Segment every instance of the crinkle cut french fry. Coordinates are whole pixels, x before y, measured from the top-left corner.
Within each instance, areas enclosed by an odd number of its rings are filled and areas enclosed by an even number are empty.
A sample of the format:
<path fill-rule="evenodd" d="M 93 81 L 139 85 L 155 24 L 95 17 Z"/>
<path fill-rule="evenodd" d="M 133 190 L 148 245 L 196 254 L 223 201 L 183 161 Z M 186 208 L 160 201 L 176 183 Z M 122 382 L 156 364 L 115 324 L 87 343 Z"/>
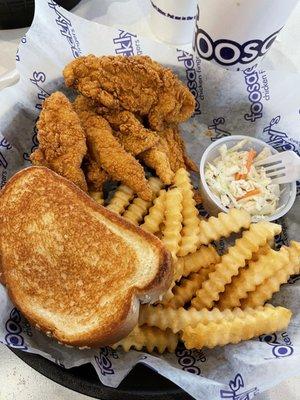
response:
<path fill-rule="evenodd" d="M 281 285 L 287 282 L 290 276 L 299 272 L 299 268 L 300 264 L 299 260 L 300 252 L 300 243 L 296 242 L 291 242 L 291 245 L 288 249 L 289 254 L 290 258 L 290 262 L 284 267 L 279 270 L 272 276 L 264 280 L 260 285 L 256 286 L 254 291 L 249 292 L 246 299 L 242 300 L 241 305 L 242 308 L 248 307 L 252 307 L 252 308 L 263 305 L 267 301 L 273 296 L 273 294 L 279 291 Z"/>
<path fill-rule="evenodd" d="M 273 296 L 273 294 L 279 291 L 281 284 L 286 283 L 289 278 L 293 273 L 294 267 L 292 264 L 288 264 L 287 268 L 283 268 L 276 272 L 272 277 L 268 278 L 261 284 L 256 287 L 254 291 L 248 293 L 247 297 L 241 301 L 241 309 L 248 307 L 254 308 L 262 305 Z"/>
<path fill-rule="evenodd" d="M 164 223 L 163 236 L 162 240 L 165 246 L 170 252 L 174 260 L 178 259 L 177 258 L 177 253 L 179 249 L 179 245 L 181 238 L 180 234 L 182 227 L 182 195 L 181 190 L 177 188 L 174 188 L 169 190 L 166 194 L 165 199 L 165 219 Z"/>
<path fill-rule="evenodd" d="M 155 177 L 150 177 L 149 180 L 149 184 L 156 198 L 161 189 L 162 189 L 164 185 L 162 181 L 159 178 Z"/>
<path fill-rule="evenodd" d="M 178 257 L 176 261 L 174 263 L 173 261 L 174 271 L 174 281 L 176 282 L 180 280 L 183 275 L 184 271 L 184 257 Z"/>
<path fill-rule="evenodd" d="M 149 212 L 144 219 L 144 223 L 140 227 L 145 230 L 154 234 L 158 232 L 160 229 L 160 224 L 163 222 L 165 209 L 165 198 L 166 192 L 165 190 L 161 190 L 158 197 L 154 200 L 153 206 L 149 209 Z"/>
<path fill-rule="evenodd" d="M 247 340 L 262 334 L 266 334 L 285 329 L 289 324 L 292 314 L 290 310 L 280 307 L 265 306 L 262 310 L 251 310 L 245 309 L 243 317 L 238 316 L 229 321 L 225 319 L 217 322 L 211 322 L 207 324 L 200 323 L 195 327 L 189 326 L 183 330 L 182 339 L 187 349 L 195 348 L 200 349 L 204 347 L 212 348 L 218 346 L 222 346 L 231 343 L 238 343 L 243 340 Z"/>
<path fill-rule="evenodd" d="M 193 272 L 198 272 L 201 268 L 205 268 L 212 264 L 215 264 L 219 262 L 221 258 L 214 247 L 210 245 L 206 246 L 203 245 L 194 253 L 188 255 L 182 258 L 183 262 L 183 271 L 182 275 L 187 276 Z"/>
<path fill-rule="evenodd" d="M 158 304 L 164 304 L 164 305 L 168 303 L 174 296 L 173 289 L 176 283 L 177 282 L 173 281 L 170 286 L 169 288 L 164 294 L 161 301 L 158 302 Z"/>
<path fill-rule="evenodd" d="M 254 314 L 258 311 L 263 311 L 267 308 L 274 308 L 273 306 L 268 304 L 268 305 L 259 307 L 252 309 L 247 308 L 246 314 L 241 308 L 235 308 L 231 310 L 227 309 L 222 311 L 217 308 L 213 308 L 212 310 L 203 309 L 199 311 L 192 307 L 187 310 L 183 308 L 175 309 L 165 306 L 160 305 L 156 306 L 146 305 L 141 306 L 139 320 L 139 325 L 155 326 L 163 330 L 170 329 L 175 333 L 179 332 L 189 326 L 193 327 L 201 323 L 206 325 L 212 322 L 216 323 L 225 320 L 228 322 L 236 318 L 244 318 L 250 315 Z"/>
<path fill-rule="evenodd" d="M 194 272 L 198 272 L 200 269 L 209 267 L 210 265 L 215 264 L 220 261 L 220 257 L 216 250 L 213 246 L 209 245 L 210 246 L 202 246 L 194 253 L 189 254 L 183 257 L 178 257 L 174 264 L 174 281 L 178 281 L 184 276 L 188 276 Z"/>
<path fill-rule="evenodd" d="M 183 197 L 182 204 L 183 227 L 181 233 L 182 236 L 179 250 L 178 255 L 183 256 L 196 251 L 198 238 L 200 231 L 199 223 L 198 212 L 194 198 L 193 187 L 191 183 L 190 176 L 187 170 L 183 168 L 179 168 L 175 174 L 174 178 L 174 182 L 175 186 L 181 189 Z"/>
<path fill-rule="evenodd" d="M 192 301 L 192 305 L 197 309 L 206 308 L 211 308 L 214 302 L 219 300 L 220 293 L 225 290 L 225 285 L 231 283 L 232 277 L 238 274 L 240 268 L 245 266 L 247 260 L 252 258 L 253 253 L 257 252 L 260 247 L 266 244 L 268 240 L 281 232 L 281 226 L 273 223 L 263 221 L 255 224 L 251 224 L 248 231 L 244 231 L 242 237 L 236 240 L 235 245 L 229 248 L 228 252 L 222 256 L 220 263 L 216 265 L 215 271 L 209 274 L 209 278 L 203 283 L 202 288 L 197 291 L 196 296 Z"/>
<path fill-rule="evenodd" d="M 267 254 L 271 248 L 271 247 L 268 242 L 267 244 L 264 244 L 266 245 L 260 247 L 257 252 L 253 253 L 251 261 L 257 261 L 260 256 L 263 255 Z"/>
<path fill-rule="evenodd" d="M 294 269 L 293 274 L 299 274 L 300 270 L 300 242 L 292 241 L 291 240 L 290 247 L 287 248 L 289 252 L 290 260 L 290 262 L 294 265 Z"/>
<path fill-rule="evenodd" d="M 235 276 L 230 284 L 225 286 L 225 292 L 220 295 L 220 299 L 217 306 L 222 310 L 241 306 L 241 300 L 247 297 L 247 293 L 252 291 L 266 279 L 270 277 L 275 273 L 289 264 L 289 253 L 286 248 L 282 247 L 279 252 L 269 249 L 268 253 L 259 257 L 257 261 L 250 261 L 247 269 L 242 268 L 238 276 Z"/>
<path fill-rule="evenodd" d="M 244 210 L 240 209 L 231 209 L 226 213 L 219 213 L 218 217 L 211 217 L 207 220 L 200 220 L 200 232 L 198 237 L 197 248 L 202 244 L 207 244 L 213 241 L 219 240 L 223 237 L 229 237 L 232 233 L 236 233 L 245 227 L 245 229 L 249 227 L 251 222 L 251 218 L 249 214 Z"/>
<path fill-rule="evenodd" d="M 133 200 L 133 201 L 126 210 L 123 215 L 124 218 L 134 224 L 137 225 L 141 222 L 143 218 L 147 213 L 152 204 L 152 202 L 148 202 L 138 197 Z M 163 184 L 159 178 L 151 177 L 149 180 L 149 184 L 153 192 L 154 196 L 157 196 L 158 192 L 162 188 Z"/>
<path fill-rule="evenodd" d="M 95 201 L 99 204 L 102 205 L 104 202 L 103 196 L 103 192 L 99 191 L 92 191 L 90 192 L 89 193 L 89 194 L 93 199 Z"/>
<path fill-rule="evenodd" d="M 127 352 L 132 348 L 139 350 L 146 348 L 148 352 L 152 352 L 156 349 L 160 354 L 167 350 L 170 352 L 174 352 L 177 346 L 178 342 L 178 336 L 169 330 L 162 331 L 159 328 L 146 326 L 136 326 L 130 334 L 126 337 L 117 343 L 111 346 L 114 350 L 120 346 Z"/>
<path fill-rule="evenodd" d="M 127 186 L 123 184 L 121 184 L 117 189 L 106 208 L 121 215 L 122 215 L 126 208 L 130 203 L 134 196 L 134 191 L 130 188 Z"/>
<path fill-rule="evenodd" d="M 215 308 L 211 310 L 204 309 L 199 311 L 194 308 L 190 308 L 187 310 L 183 308 L 176 309 L 166 306 L 159 305 L 155 306 L 145 305 L 140 307 L 139 324 L 142 325 L 155 326 L 163 330 L 170 328 L 172 332 L 176 333 L 182 330 L 188 326 L 195 326 L 199 323 L 207 324 L 210 322 L 218 322 L 224 319 L 229 321 L 237 316 L 243 316 L 243 310 L 239 309 L 220 311 L 219 309 Z"/>
<path fill-rule="evenodd" d="M 209 273 L 213 271 L 215 266 L 211 264 L 211 266 L 207 268 L 203 268 L 197 272 L 193 273 L 186 278 L 184 278 L 180 284 L 175 286 L 172 291 L 174 295 L 172 299 L 165 305 L 173 308 L 178 308 L 184 306 L 184 304 L 190 302 L 196 293 L 196 291 L 200 288 L 202 284 L 208 277 Z"/>

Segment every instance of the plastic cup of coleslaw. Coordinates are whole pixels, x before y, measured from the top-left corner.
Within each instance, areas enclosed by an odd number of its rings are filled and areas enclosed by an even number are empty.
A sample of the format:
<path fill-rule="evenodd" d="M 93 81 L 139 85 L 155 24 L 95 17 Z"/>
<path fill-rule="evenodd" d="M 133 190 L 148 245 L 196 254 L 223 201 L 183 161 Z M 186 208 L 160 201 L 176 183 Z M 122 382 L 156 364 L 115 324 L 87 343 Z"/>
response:
<path fill-rule="evenodd" d="M 219 197 L 214 193 L 212 191 L 207 183 L 205 176 L 205 170 L 207 163 L 212 162 L 220 155 L 219 148 L 225 143 L 228 149 L 245 139 L 247 139 L 247 143 L 243 146 L 241 150 L 250 150 L 252 149 L 259 153 L 265 148 L 269 148 L 272 154 L 278 153 L 278 151 L 263 141 L 256 138 L 240 135 L 231 136 L 225 137 L 214 142 L 207 148 L 202 157 L 200 164 L 200 190 L 204 206 L 211 216 L 216 216 L 221 212 L 228 212 L 229 208 L 223 205 Z M 278 202 L 278 206 L 274 214 L 261 216 L 262 215 L 252 216 L 252 221 L 255 222 L 259 220 L 273 221 L 285 215 L 290 210 L 294 203 L 296 196 L 296 182 L 280 185 L 280 196 Z"/>

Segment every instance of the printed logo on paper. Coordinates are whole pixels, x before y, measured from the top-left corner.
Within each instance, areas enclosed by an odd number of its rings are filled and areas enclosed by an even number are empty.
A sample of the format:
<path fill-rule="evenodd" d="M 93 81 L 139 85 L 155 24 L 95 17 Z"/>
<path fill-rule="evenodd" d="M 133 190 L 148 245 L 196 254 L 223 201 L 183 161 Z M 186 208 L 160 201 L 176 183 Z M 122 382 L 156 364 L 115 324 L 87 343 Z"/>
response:
<path fill-rule="evenodd" d="M 110 359 L 110 357 L 117 359 L 118 357 L 117 352 L 110 348 L 106 347 L 100 349 L 99 356 L 94 356 L 97 365 L 100 371 L 103 376 L 108 375 L 112 375 L 115 373 L 113 368 L 112 367 L 112 363 Z"/>
<path fill-rule="evenodd" d="M 254 398 L 258 393 L 259 391 L 257 387 L 249 389 L 250 390 L 245 390 L 245 384 L 243 378 L 241 374 L 237 374 L 234 379 L 229 382 L 229 389 L 225 389 L 220 390 L 220 398 L 222 399 L 243 400 L 250 400 Z"/>
<path fill-rule="evenodd" d="M 45 83 L 47 78 L 45 73 L 42 71 L 34 71 L 32 75 L 32 78 L 30 78 L 30 81 L 37 89 L 35 108 L 38 110 L 42 110 L 42 105 L 45 99 L 49 96 L 50 96 L 50 93 L 45 90 L 42 86 L 43 83 Z M 37 118 L 34 125 L 32 139 L 32 148 L 31 146 L 30 152 L 27 152 L 23 153 L 23 159 L 26 161 L 30 161 L 30 155 L 38 146 L 38 141 L 37 137 L 38 131 L 36 125 L 38 118 Z"/>
<path fill-rule="evenodd" d="M 30 156 L 35 149 L 37 149 L 38 145 L 38 140 L 37 136 L 38 134 L 38 130 L 36 126 L 36 124 L 38 120 L 38 118 L 36 118 L 34 125 L 32 139 L 32 146 L 29 153 L 25 152 L 24 154 L 23 152 L 23 159 L 26 161 L 30 161 Z"/>
<path fill-rule="evenodd" d="M 120 29 L 118 30 L 118 34 L 114 39 L 113 37 L 113 42 L 115 46 L 115 51 L 116 55 L 130 56 L 143 54 L 143 52 L 141 48 L 140 40 L 138 39 L 136 34 L 133 34 L 129 32 Z"/>
<path fill-rule="evenodd" d="M 6 158 L 1 150 L 1 148 L 8 150 L 10 150 L 12 149 L 12 145 L 4 138 L 3 137 L 0 141 L 0 168 L 3 169 L 1 173 L 0 188 L 1 188 L 6 184 L 7 180 L 7 172 L 8 162 Z"/>
<path fill-rule="evenodd" d="M 169 12 L 166 12 L 160 8 L 155 4 L 151 1 L 151 4 L 154 9 L 160 14 L 167 18 L 179 21 L 188 21 L 196 19 L 197 16 L 196 15 L 192 16 L 180 16 L 168 13 Z"/>
<path fill-rule="evenodd" d="M 273 334 L 266 335 L 262 335 L 259 337 L 259 341 L 267 343 L 270 347 L 274 358 L 282 358 L 287 357 L 292 355 L 294 351 L 292 342 L 290 338 L 289 337 L 287 332 L 284 332 L 280 334 L 273 333 Z"/>
<path fill-rule="evenodd" d="M 281 120 L 281 116 L 279 115 L 271 119 L 270 123 L 264 128 L 262 134 L 266 142 L 279 151 L 286 151 L 291 150 L 295 152 L 300 157 L 300 148 L 299 143 L 295 140 L 289 137 L 287 133 L 279 129 L 278 125 Z M 297 196 L 300 195 L 300 181 L 297 181 Z"/>
<path fill-rule="evenodd" d="M 219 126 L 226 124 L 225 123 L 225 118 L 223 117 L 217 117 L 219 118 L 214 118 L 212 124 L 208 126 L 208 129 L 214 133 L 211 137 L 211 141 L 215 141 L 224 137 L 231 136 L 231 132 L 230 132 L 226 130 Z"/>
<path fill-rule="evenodd" d="M 299 144 L 292 139 L 288 137 L 287 133 L 284 132 L 275 126 L 279 124 L 281 117 L 279 115 L 274 118 L 272 118 L 270 122 L 263 130 L 263 135 L 266 137 L 268 145 L 269 144 L 279 151 L 284 151 L 291 150 L 295 152 L 300 155 L 299 149 Z"/>
<path fill-rule="evenodd" d="M 70 20 L 66 17 L 64 16 L 62 12 L 64 9 L 54 2 L 54 0 L 50 0 L 48 3 L 49 7 L 55 12 L 56 16 L 56 17 L 55 21 L 60 30 L 61 36 L 65 38 L 69 45 L 72 53 L 73 57 L 76 58 L 80 56 L 82 52 L 80 46 L 80 44 L 75 31 Z"/>
<path fill-rule="evenodd" d="M 203 352 L 200 350 L 192 349 L 194 350 L 188 350 L 182 347 L 178 347 L 175 352 L 175 356 L 176 355 L 178 359 L 178 363 L 184 371 L 198 375 L 202 374 L 201 373 L 201 369 L 195 364 L 198 362 L 205 362 L 206 358 Z"/>
<path fill-rule="evenodd" d="M 0 149 L 2 148 L 9 150 L 13 149 L 12 148 L 12 147 L 8 141 L 4 138 L 0 141 Z M 4 155 L 0 150 L 0 166 L 1 166 L 5 169 L 7 168 L 8 164 L 8 163 Z"/>
<path fill-rule="evenodd" d="M 26 44 L 27 42 L 27 40 L 26 36 L 24 36 L 21 38 L 21 42 L 22 44 Z M 16 61 L 19 62 L 20 60 L 19 52 L 19 48 L 18 47 L 16 54 Z"/>
<path fill-rule="evenodd" d="M 214 41 L 208 32 L 204 31 L 199 20 L 200 13 L 198 8 L 198 12 L 196 26 L 196 34 L 195 32 L 193 47 L 197 52 L 200 57 L 206 60 L 212 60 L 223 66 L 232 66 L 238 64 L 242 64 L 246 65 L 251 63 L 259 57 L 263 57 L 270 48 L 282 28 L 276 31 L 264 39 L 263 40 L 257 39 L 250 40 L 244 43 L 239 43 L 235 41 L 222 38 Z"/>
<path fill-rule="evenodd" d="M 185 51 L 177 49 L 177 58 L 178 62 L 183 64 L 185 68 L 186 72 L 186 78 L 187 86 L 192 94 L 194 95 L 196 102 L 195 108 L 194 115 L 200 115 L 201 113 L 200 100 L 204 100 L 202 83 L 201 64 L 201 60 L 193 55 Z"/>
<path fill-rule="evenodd" d="M 263 107 L 262 99 L 269 101 L 271 97 L 270 96 L 268 80 L 265 70 L 256 71 L 257 65 L 256 63 L 254 66 L 247 68 L 243 71 L 244 79 L 248 95 L 248 99 L 250 103 L 250 112 L 245 114 L 244 117 L 245 121 L 254 122 L 263 116 Z"/>
<path fill-rule="evenodd" d="M 50 96 L 50 93 L 48 92 L 44 89 L 43 88 L 41 84 L 46 82 L 46 75 L 44 72 L 40 71 L 34 71 L 30 80 L 31 83 L 36 86 L 37 90 L 37 101 L 35 105 L 35 109 L 41 110 L 42 108 L 42 104 L 46 97 Z"/>
<path fill-rule="evenodd" d="M 21 315 L 17 309 L 13 308 L 10 314 L 10 316 L 5 325 L 6 334 L 5 339 L 5 344 L 9 346 L 10 347 L 25 350 L 27 350 L 27 345 L 26 347 L 25 341 L 22 334 L 21 319 Z"/>

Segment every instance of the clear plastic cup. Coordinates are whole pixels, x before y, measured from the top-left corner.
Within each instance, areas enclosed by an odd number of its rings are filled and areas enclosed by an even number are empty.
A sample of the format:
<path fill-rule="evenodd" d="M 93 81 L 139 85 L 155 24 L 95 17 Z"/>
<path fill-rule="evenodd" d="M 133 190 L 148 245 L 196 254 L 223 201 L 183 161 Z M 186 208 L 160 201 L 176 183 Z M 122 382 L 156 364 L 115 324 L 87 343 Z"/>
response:
<path fill-rule="evenodd" d="M 231 136 L 225 137 L 214 142 L 208 147 L 201 158 L 200 167 L 200 184 L 199 188 L 201 195 L 204 207 L 212 216 L 216 216 L 221 212 L 228 212 L 228 208 L 222 205 L 220 200 L 210 189 L 206 182 L 204 170 L 205 171 L 205 164 L 212 161 L 219 156 L 219 149 L 221 145 L 226 144 L 229 149 L 247 137 L 248 141 L 244 146 L 243 149 L 247 150 L 254 149 L 258 153 L 266 147 L 270 148 L 272 154 L 278 153 L 278 151 L 263 141 L 256 138 L 240 135 Z M 263 217 L 263 219 L 269 221 L 273 221 L 285 215 L 291 208 L 295 202 L 296 194 L 296 182 L 280 185 L 282 190 L 278 205 L 278 212 L 276 212 L 272 215 Z M 254 222 L 259 219 L 261 220 L 261 217 L 252 219 Z"/>

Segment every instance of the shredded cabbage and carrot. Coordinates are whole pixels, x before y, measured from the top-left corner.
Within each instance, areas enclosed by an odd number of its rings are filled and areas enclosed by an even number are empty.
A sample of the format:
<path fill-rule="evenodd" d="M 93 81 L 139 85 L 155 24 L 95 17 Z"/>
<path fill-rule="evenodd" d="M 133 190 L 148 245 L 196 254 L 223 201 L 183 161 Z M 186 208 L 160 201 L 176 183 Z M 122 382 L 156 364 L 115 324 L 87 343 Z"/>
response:
<path fill-rule="evenodd" d="M 245 139 L 228 149 L 224 143 L 219 149 L 220 156 L 205 166 L 205 175 L 206 181 L 210 189 L 220 200 L 223 206 L 230 208 L 242 208 L 246 210 L 253 216 L 265 216 L 274 214 L 277 209 L 280 195 L 280 189 L 278 184 L 273 184 L 271 179 L 267 177 L 264 168 L 255 166 L 255 162 L 262 160 L 271 155 L 270 149 L 266 147 L 257 155 L 254 149 L 248 150 L 241 150 L 249 140 Z"/>

